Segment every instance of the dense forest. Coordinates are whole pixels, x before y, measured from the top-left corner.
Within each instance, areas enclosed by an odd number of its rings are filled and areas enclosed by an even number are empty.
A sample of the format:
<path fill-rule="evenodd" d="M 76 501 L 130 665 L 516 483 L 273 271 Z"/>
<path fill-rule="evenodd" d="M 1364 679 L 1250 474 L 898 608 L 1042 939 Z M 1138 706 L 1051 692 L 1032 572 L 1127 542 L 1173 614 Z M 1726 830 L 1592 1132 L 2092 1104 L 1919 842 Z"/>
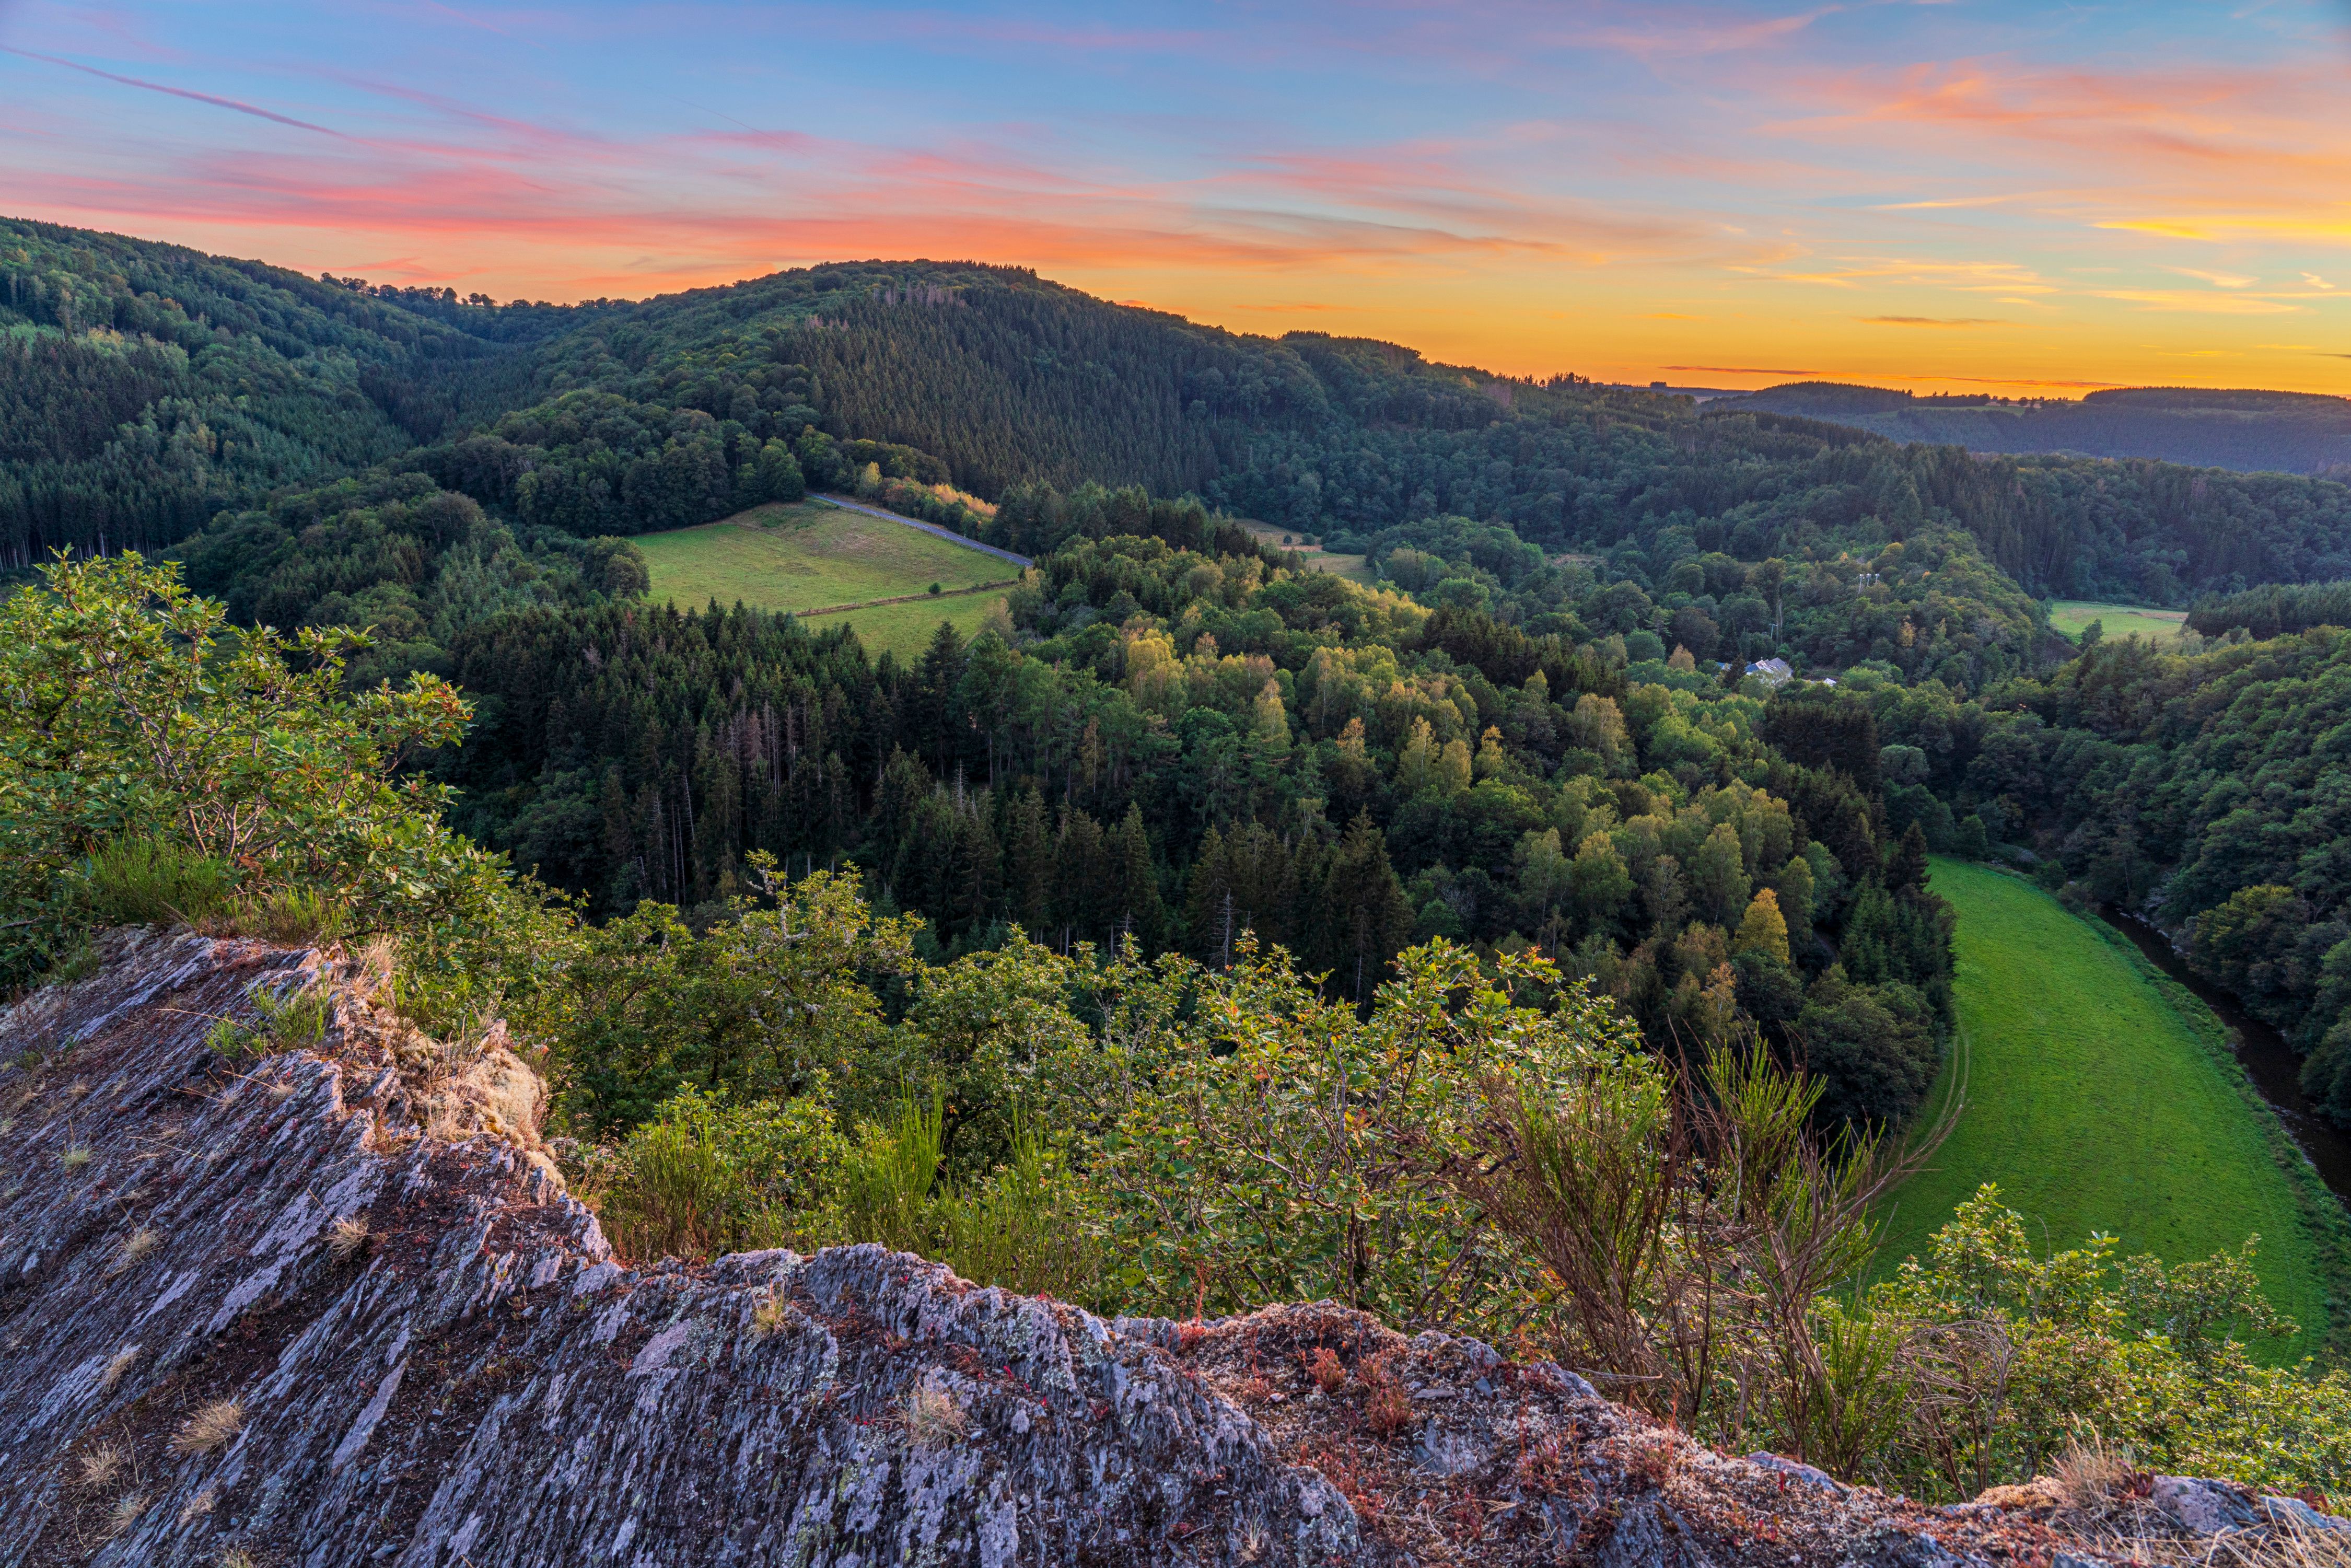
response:
<path fill-rule="evenodd" d="M 2351 470 L 2351 402 L 2335 396 L 2272 392 L 2160 388 L 2114 389 L 2091 392 L 2080 400 L 2011 399 L 1986 394 L 1915 396 L 1906 392 L 1829 382 L 1798 382 L 1717 401 L 1716 410 L 1748 409 L 1801 415 L 1854 427 L 1904 442 L 1965 446 L 1974 452 L 2074 455 L 2115 459 L 2145 459 L 2241 471 L 2330 475 L 2339 478 Z"/>
<path fill-rule="evenodd" d="M 394 458 L 523 521 L 611 535 L 721 517 L 747 494 L 791 483 L 784 459 L 820 484 L 867 461 L 912 479 L 945 479 L 993 501 L 1019 485 L 1141 486 L 1317 536 L 1362 536 L 1449 514 L 1503 523 L 1545 551 L 1721 551 L 1745 560 L 1810 555 L 1855 530 L 1883 543 L 1936 527 L 1967 533 L 1989 561 L 2034 593 L 2178 601 L 2257 582 L 2350 576 L 2351 489 L 2332 481 L 2053 457 L 1981 459 L 1954 446 L 1907 445 L 1784 413 L 1705 411 L 1685 400 L 1598 386 L 1567 373 L 1537 382 L 1434 363 L 1395 345 L 1309 334 L 1245 337 L 1093 299 L 1016 269 L 919 263 L 825 266 L 634 304 L 507 305 L 298 275 L 118 237 L 12 222 L 0 235 L 12 446 L 0 482 L 0 547 L 23 562 L 57 545 L 170 541 L 277 489 Z M 839 449 L 844 440 L 877 444 L 863 458 Z"/>
<path fill-rule="evenodd" d="M 1949 919 L 1922 880 L 1926 851 L 2011 852 L 2158 921 L 2315 1049 L 2335 1027 L 2342 899 L 2328 860 L 2325 639 L 2245 643 L 2341 622 L 2340 588 L 2294 586 L 2351 576 L 2351 490 L 2331 480 L 1907 445 L 1802 416 L 1437 365 L 1397 346 L 1306 334 L 1251 339 L 1095 300 L 1014 269 L 920 263 L 820 267 L 660 299 L 551 307 L 298 275 L 117 237 L 14 223 L 2 235 L 10 444 L 0 469 L 0 544 L 21 564 L 55 547 L 165 549 L 241 622 L 375 629 L 349 659 L 355 685 L 422 670 L 457 682 L 479 705 L 468 742 L 429 761 L 465 831 L 611 916 L 649 897 L 687 911 L 723 909 L 758 852 L 804 869 L 856 862 L 883 909 L 920 913 L 937 954 L 982 950 L 1016 925 L 1059 949 L 1125 939 L 1222 964 L 1244 932 L 1289 945 L 1337 996 L 1360 1001 L 1400 947 L 1444 936 L 1491 955 L 1540 947 L 1613 994 L 1660 1049 L 1756 1024 L 1813 1061 L 1843 1116 L 1897 1121 L 1919 1101 L 1949 1023 Z M 645 604 L 646 570 L 628 537 L 848 486 L 1039 559 L 996 627 L 904 662 L 753 611 Z M 2054 640 L 2036 593 L 2201 601 L 2194 624 L 2231 644 L 2183 655 Z M 1232 516 L 1363 555 L 1372 587 L 1306 572 Z M 2292 963 L 2241 957 L 2292 923 Z M 1772 658 L 1838 689 L 1743 673 Z M 2229 915 L 2241 894 L 2286 914 Z"/>
<path fill-rule="evenodd" d="M 1758 681 L 1731 683 L 1646 626 L 1656 607 L 1582 572 L 1559 617 L 1598 639 L 1523 632 L 1474 608 L 1298 571 L 1199 505 L 1078 494 L 1074 533 L 1010 594 L 1008 623 L 966 644 L 944 629 L 920 660 L 870 659 L 852 636 L 751 611 L 646 606 L 632 547 L 494 520 L 475 502 L 412 472 L 281 498 L 267 509 L 225 517 L 182 549 L 190 583 L 247 621 L 377 626 L 376 643 L 351 655 L 360 679 L 412 667 L 448 676 L 477 703 L 472 731 L 433 770 L 459 789 L 451 821 L 610 916 L 647 899 L 710 911 L 741 892 L 753 853 L 805 870 L 859 863 L 883 908 L 925 915 L 924 950 L 945 956 L 998 945 L 1013 925 L 1058 948 L 1134 941 L 1221 966 L 1246 933 L 1287 947 L 1336 994 L 1364 1000 L 1400 948 L 1441 935 L 1496 954 L 1539 946 L 1592 976 L 1664 1050 L 1689 1049 L 1756 1021 L 1819 1065 L 1832 1113 L 1858 1121 L 1905 1118 L 1932 1081 L 1949 1019 L 1949 915 L 1925 886 L 1923 835 L 1888 831 L 1867 709 L 1831 695 L 1772 704 Z M 1798 616 L 1808 576 L 1756 583 Z"/>

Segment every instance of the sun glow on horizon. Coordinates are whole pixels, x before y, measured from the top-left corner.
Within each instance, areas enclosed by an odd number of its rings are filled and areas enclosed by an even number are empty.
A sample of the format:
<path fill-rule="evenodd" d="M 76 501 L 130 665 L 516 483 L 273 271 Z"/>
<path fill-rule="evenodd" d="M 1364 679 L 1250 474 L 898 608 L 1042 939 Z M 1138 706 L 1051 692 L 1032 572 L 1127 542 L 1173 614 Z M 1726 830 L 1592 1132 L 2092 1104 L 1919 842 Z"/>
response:
<path fill-rule="evenodd" d="M 1238 330 L 1371 336 L 1501 372 L 1747 389 L 1800 378 L 2028 397 L 2149 383 L 2351 392 L 2351 144 L 2341 12 L 2304 0 L 2232 17 L 2168 2 L 2118 15 L 2053 15 L 2015 1 L 1793 11 L 1752 2 L 1287 5 L 1239 15 L 1171 6 L 707 7 L 704 11 L 593 3 L 561 11 L 373 0 L 345 15 L 266 3 L 204 16 L 140 0 L 104 10 L 0 3 L 0 126 L 13 134 L 0 210 L 324 272 L 529 298 L 640 298 L 829 259 L 935 257 L 1023 266 L 1073 287 Z"/>

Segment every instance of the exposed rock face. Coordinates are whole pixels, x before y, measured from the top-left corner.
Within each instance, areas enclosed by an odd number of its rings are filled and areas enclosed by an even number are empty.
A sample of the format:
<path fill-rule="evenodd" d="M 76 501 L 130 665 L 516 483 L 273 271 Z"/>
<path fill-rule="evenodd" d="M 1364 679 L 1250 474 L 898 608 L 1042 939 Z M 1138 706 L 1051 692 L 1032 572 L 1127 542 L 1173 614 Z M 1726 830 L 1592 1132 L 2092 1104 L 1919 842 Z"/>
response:
<path fill-rule="evenodd" d="M 495 1051 L 428 1083 L 336 964 L 256 943 L 118 934 L 100 974 L 0 1014 L 0 1563 L 214 1564 L 239 1550 L 257 1564 L 668 1565 L 1538 1563 L 1918 1564 L 2092 1558 L 2049 1525 L 1992 1508 L 1928 1511 L 1789 1467 L 1719 1457 L 1607 1402 L 1555 1366 L 1511 1364 L 1478 1343 L 1428 1334 L 1408 1341 L 1336 1306 L 1286 1306 L 1207 1326 L 1118 1320 L 965 1283 L 943 1267 L 872 1247 L 732 1256 L 706 1268 L 623 1268 L 517 1125 L 512 1059 Z M 331 1023 L 315 1047 L 240 1064 L 207 1046 L 215 1016 L 249 1013 L 251 989 L 318 984 L 337 998 Z"/>

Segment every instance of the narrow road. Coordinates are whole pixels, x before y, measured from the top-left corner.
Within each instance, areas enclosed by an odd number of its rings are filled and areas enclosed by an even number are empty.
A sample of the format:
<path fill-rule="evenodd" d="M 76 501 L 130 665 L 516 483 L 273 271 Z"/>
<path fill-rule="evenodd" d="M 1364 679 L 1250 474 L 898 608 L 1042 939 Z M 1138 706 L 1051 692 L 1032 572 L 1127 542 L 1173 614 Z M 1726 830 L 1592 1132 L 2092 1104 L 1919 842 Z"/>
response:
<path fill-rule="evenodd" d="M 1032 559 L 971 539 L 943 527 L 913 518 L 837 495 L 827 493 L 812 493 L 811 497 L 833 506 L 927 532 L 953 543 L 998 559 L 1025 569 L 1032 564 Z"/>

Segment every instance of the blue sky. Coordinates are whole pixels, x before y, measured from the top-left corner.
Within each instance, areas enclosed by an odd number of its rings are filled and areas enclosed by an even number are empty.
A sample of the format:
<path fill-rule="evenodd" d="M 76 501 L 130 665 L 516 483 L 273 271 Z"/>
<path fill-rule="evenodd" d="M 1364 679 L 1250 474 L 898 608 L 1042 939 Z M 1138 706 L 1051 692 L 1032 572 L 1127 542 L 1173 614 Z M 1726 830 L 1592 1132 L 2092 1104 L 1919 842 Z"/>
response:
<path fill-rule="evenodd" d="M 1811 373 L 1928 388 L 2061 391 L 2147 382 L 2351 391 L 2351 14 L 2341 4 L 2030 5 L 1996 0 L 1842 4 L 1067 5 L 442 5 L 436 0 L 207 6 L 0 0 L 0 211 L 172 240 L 312 270 L 546 298 L 645 295 L 826 258 L 931 256 L 1024 265 L 1090 290 L 1257 332 L 1304 328 L 1371 335 L 1503 370 L 1740 386 Z"/>

